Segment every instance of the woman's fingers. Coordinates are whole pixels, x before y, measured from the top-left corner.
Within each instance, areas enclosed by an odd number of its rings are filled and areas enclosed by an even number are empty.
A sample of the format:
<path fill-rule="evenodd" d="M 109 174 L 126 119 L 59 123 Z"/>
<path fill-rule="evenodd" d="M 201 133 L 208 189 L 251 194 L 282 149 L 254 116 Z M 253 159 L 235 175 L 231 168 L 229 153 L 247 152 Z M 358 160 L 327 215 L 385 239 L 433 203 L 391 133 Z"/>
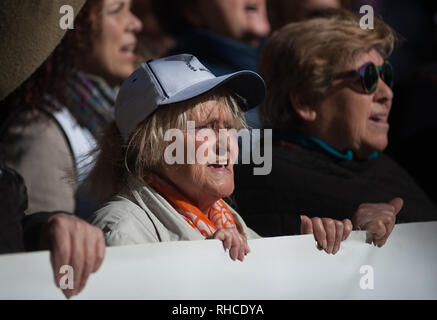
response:
<path fill-rule="evenodd" d="M 238 235 L 240 239 L 240 247 L 238 251 L 239 252 L 238 259 L 241 261 L 243 261 L 246 254 L 245 252 L 246 250 L 245 246 L 245 242 L 242 236 L 240 234 Z"/>
<path fill-rule="evenodd" d="M 375 245 L 379 246 L 377 247 L 382 247 L 386 242 L 392 231 L 394 227 L 396 219 L 394 215 L 385 215 L 378 220 L 368 226 L 367 230 L 373 233 L 374 233 L 373 241 Z"/>
<path fill-rule="evenodd" d="M 215 239 L 221 240 L 223 242 L 223 246 L 225 250 L 230 250 L 230 249 L 232 245 L 232 235 L 226 233 L 225 229 L 220 229 L 216 231 L 212 238 Z"/>
<path fill-rule="evenodd" d="M 300 216 L 301 220 L 301 234 L 313 234 L 313 225 L 312 221 L 309 217 L 302 215 Z"/>
<path fill-rule="evenodd" d="M 63 224 L 56 217 L 47 225 L 47 230 L 49 241 L 51 245 L 50 253 L 50 257 L 54 273 L 55 282 L 56 286 L 60 287 L 60 280 L 63 275 L 59 272 L 61 267 L 64 265 L 68 265 L 70 260 L 71 245 L 70 238 L 62 236 L 66 233 L 66 231 Z M 54 241 L 55 238 L 59 241 Z M 68 298 L 70 296 L 66 294 Z"/>
<path fill-rule="evenodd" d="M 318 247 L 323 249 L 326 251 L 328 247 L 327 242 L 325 229 L 321 218 L 316 217 L 311 219 L 314 236 L 318 244 Z"/>
<path fill-rule="evenodd" d="M 318 244 L 318 248 L 325 250 L 329 254 L 335 254 L 339 251 L 341 244 L 350 234 L 353 228 L 352 223 L 348 218 L 342 221 L 335 220 L 328 218 L 313 218 L 311 219 L 314 236 Z"/>
<path fill-rule="evenodd" d="M 82 243 L 84 254 L 85 252 L 84 258 L 82 274 L 81 278 L 79 282 L 78 292 L 81 292 L 85 286 L 90 274 L 92 273 L 95 263 L 96 256 L 95 256 L 94 252 L 96 247 L 95 243 L 91 243 L 92 240 L 90 238 L 90 243 Z"/>
<path fill-rule="evenodd" d="M 345 219 L 342 221 L 344 225 L 343 236 L 343 237 L 342 241 L 346 240 L 352 231 L 353 229 L 353 225 L 350 219 Z"/>
<path fill-rule="evenodd" d="M 73 293 L 74 295 L 78 293 L 81 286 L 83 280 L 82 278 L 84 274 L 85 268 L 86 254 L 83 245 L 83 238 L 84 234 L 82 232 L 78 232 L 74 237 L 72 243 L 72 253 L 69 265 L 71 265 L 74 271 L 74 286 Z"/>
<path fill-rule="evenodd" d="M 336 220 L 335 221 L 335 242 L 332 253 L 335 254 L 339 251 L 341 242 L 343 238 L 344 227 L 343 222 Z"/>
<path fill-rule="evenodd" d="M 245 254 L 246 256 L 249 252 L 250 254 L 250 250 L 247 239 L 244 235 L 245 247 Z"/>
<path fill-rule="evenodd" d="M 104 259 L 106 249 L 103 233 L 100 228 L 99 230 L 100 231 L 97 235 L 96 248 L 96 259 L 94 267 L 92 273 L 97 272 L 100 267 L 101 266 Z"/>
<path fill-rule="evenodd" d="M 235 261 L 237 259 L 240 257 L 240 251 L 241 241 L 239 235 L 232 232 L 232 230 L 228 230 L 230 235 L 232 238 L 232 243 L 230 251 L 230 255 L 231 259 Z"/>
<path fill-rule="evenodd" d="M 394 214 L 397 215 L 399 213 L 403 206 L 403 199 L 398 197 L 393 199 L 388 203 L 394 207 Z"/>
<path fill-rule="evenodd" d="M 374 244 L 380 246 L 381 242 L 382 238 L 383 239 L 387 232 L 387 230 L 386 226 L 382 220 L 378 219 L 369 223 L 365 226 L 365 229 L 373 234 L 373 240 Z"/>
<path fill-rule="evenodd" d="M 250 252 L 250 250 L 248 246 L 246 237 L 240 234 L 236 228 L 228 228 L 222 229 L 217 230 L 215 234 L 211 237 L 214 239 L 222 240 L 224 248 L 229 250 L 229 253 L 232 260 L 237 260 L 243 261 L 246 254 Z"/>
<path fill-rule="evenodd" d="M 333 253 L 336 237 L 336 226 L 334 220 L 333 220 L 329 218 L 324 218 L 323 220 L 322 218 L 323 225 L 325 229 L 326 235 L 327 244 L 327 248 L 325 251 L 330 254 Z"/>
<path fill-rule="evenodd" d="M 385 244 L 395 225 L 397 215 L 401 210 L 403 206 L 403 200 L 397 197 L 387 203 L 365 204 L 360 205 L 356 213 L 354 214 L 353 219 L 354 225 L 357 229 L 366 230 L 373 234 L 373 240 L 374 244 L 380 247 Z"/>

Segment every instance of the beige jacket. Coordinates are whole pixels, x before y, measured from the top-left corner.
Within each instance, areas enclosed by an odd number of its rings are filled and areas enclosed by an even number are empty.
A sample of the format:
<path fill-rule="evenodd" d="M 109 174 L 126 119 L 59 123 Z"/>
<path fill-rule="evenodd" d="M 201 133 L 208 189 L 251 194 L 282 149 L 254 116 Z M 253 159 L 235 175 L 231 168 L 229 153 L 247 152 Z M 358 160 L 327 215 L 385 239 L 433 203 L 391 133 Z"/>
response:
<path fill-rule="evenodd" d="M 73 213 L 75 209 L 75 193 L 78 185 L 74 180 L 75 174 L 74 170 L 75 164 L 68 142 L 62 130 L 52 118 L 40 111 L 23 112 L 8 129 L 1 141 L 5 148 L 7 165 L 15 169 L 24 179 L 28 194 L 28 208 L 25 214 L 30 214 L 41 211 L 63 211 Z"/>
<path fill-rule="evenodd" d="M 131 178 L 125 192 L 117 196 L 92 215 L 88 221 L 102 229 L 108 246 L 131 245 L 136 244 L 166 241 L 195 240 L 201 240 L 205 238 L 199 231 L 190 226 L 182 216 L 158 193 L 152 188 L 143 182 Z M 261 238 L 258 234 L 246 226 L 243 220 L 233 208 L 229 207 L 233 215 L 236 222 L 240 224 L 248 239 L 252 239 Z"/>

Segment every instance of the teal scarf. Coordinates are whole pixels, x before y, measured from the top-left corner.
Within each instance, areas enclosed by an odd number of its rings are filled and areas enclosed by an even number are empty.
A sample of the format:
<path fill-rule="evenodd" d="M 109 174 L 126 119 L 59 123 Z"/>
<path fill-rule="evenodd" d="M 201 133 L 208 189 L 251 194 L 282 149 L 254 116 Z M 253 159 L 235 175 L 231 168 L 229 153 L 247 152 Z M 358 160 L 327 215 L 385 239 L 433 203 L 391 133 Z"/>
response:
<path fill-rule="evenodd" d="M 327 144 L 321 140 L 306 134 L 296 132 L 292 131 L 274 131 L 274 139 L 278 140 L 282 140 L 297 144 L 307 149 L 326 153 L 340 160 L 350 161 L 354 160 L 354 155 L 353 151 L 348 149 L 344 152 L 340 152 Z M 378 152 L 373 152 L 368 158 L 368 160 L 374 159 L 378 158 Z"/>

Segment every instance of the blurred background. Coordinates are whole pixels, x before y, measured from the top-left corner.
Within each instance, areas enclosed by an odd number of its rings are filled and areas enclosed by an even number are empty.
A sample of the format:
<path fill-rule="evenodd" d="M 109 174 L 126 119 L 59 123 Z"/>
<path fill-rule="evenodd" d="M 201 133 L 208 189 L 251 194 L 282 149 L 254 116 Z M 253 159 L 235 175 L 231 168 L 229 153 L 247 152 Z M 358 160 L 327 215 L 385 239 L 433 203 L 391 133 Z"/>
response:
<path fill-rule="evenodd" d="M 361 5 L 371 5 L 374 9 L 374 13 L 400 33 L 405 40 L 395 50 L 390 59 L 395 69 L 394 101 L 390 117 L 390 143 L 386 152 L 408 170 L 433 200 L 437 202 L 437 188 L 433 188 L 437 177 L 435 167 L 434 148 L 437 135 L 437 1 L 419 0 L 363 0 L 266 0 L 267 14 L 272 32 L 289 22 L 305 19 L 314 10 L 326 7 L 343 7 L 359 13 Z M 195 0 L 170 1 L 166 0 L 134 0 L 134 11 L 142 20 L 144 24 L 142 35 L 147 48 L 142 48 L 147 52 L 146 56 L 162 56 L 176 45 L 176 40 L 184 31 L 184 21 L 180 19 L 182 8 L 181 3 L 188 2 L 195 3 Z"/>

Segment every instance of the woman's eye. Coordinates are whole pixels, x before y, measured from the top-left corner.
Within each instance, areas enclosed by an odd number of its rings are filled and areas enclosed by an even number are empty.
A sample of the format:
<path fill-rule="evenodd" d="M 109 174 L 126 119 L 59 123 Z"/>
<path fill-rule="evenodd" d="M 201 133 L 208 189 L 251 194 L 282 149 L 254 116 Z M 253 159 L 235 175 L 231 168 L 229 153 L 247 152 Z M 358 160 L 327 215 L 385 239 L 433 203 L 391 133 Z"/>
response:
<path fill-rule="evenodd" d="M 196 127 L 197 130 L 206 129 L 213 129 L 214 125 L 213 127 L 213 124 L 206 124 L 204 125 L 203 125 Z"/>
<path fill-rule="evenodd" d="M 110 7 L 109 9 L 109 13 L 112 14 L 116 14 L 120 12 L 121 12 L 124 7 L 124 2 L 121 2 L 115 5 Z"/>

